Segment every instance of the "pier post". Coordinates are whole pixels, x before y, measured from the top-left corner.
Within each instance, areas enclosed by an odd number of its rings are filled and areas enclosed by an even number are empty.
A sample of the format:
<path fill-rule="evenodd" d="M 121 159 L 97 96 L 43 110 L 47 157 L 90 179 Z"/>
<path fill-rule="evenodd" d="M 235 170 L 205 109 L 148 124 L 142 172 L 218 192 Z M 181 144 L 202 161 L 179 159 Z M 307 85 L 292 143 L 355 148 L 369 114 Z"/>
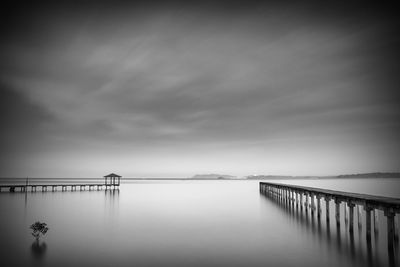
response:
<path fill-rule="evenodd" d="M 347 205 L 349 209 L 349 232 L 352 233 L 353 233 L 354 227 L 354 210 L 355 204 L 350 201 L 347 204 Z"/>
<path fill-rule="evenodd" d="M 397 221 L 395 218 L 394 223 L 395 224 L 394 227 L 395 227 L 394 232 L 394 238 L 395 242 L 398 242 L 399 240 L 399 222 L 400 216 L 397 216 Z"/>
<path fill-rule="evenodd" d="M 314 211 L 315 209 L 315 194 L 313 193 L 310 194 L 311 200 L 311 210 Z"/>
<path fill-rule="evenodd" d="M 317 200 L 317 218 L 320 219 L 321 215 L 321 197 L 318 193 L 316 196 Z"/>
<path fill-rule="evenodd" d="M 371 212 L 372 208 L 370 206 L 366 205 L 365 204 L 364 209 L 366 213 L 366 237 L 367 241 L 370 241 L 371 239 Z"/>
<path fill-rule="evenodd" d="M 283 188 L 283 199 L 286 206 L 287 203 L 287 189 L 285 188 Z"/>
<path fill-rule="evenodd" d="M 305 192 L 305 196 L 306 200 L 305 203 L 305 207 L 306 213 L 308 211 L 308 207 L 309 203 L 308 205 L 309 199 L 309 197 L 308 192 Z"/>
<path fill-rule="evenodd" d="M 287 203 L 287 192 L 286 188 L 283 188 L 283 201 L 286 206 Z"/>
<path fill-rule="evenodd" d="M 331 200 L 330 196 L 326 196 L 325 194 L 324 200 L 325 198 L 326 208 L 326 221 L 329 222 L 330 220 L 330 200 Z"/>
<path fill-rule="evenodd" d="M 392 209 L 385 209 L 384 212 L 385 217 L 386 215 L 387 221 L 387 233 L 388 247 L 389 249 L 393 249 L 394 233 L 394 220 L 395 214 Z"/>
<path fill-rule="evenodd" d="M 373 210 L 374 224 L 374 233 L 378 233 L 379 231 L 378 215 L 378 211 L 375 209 Z"/>
<path fill-rule="evenodd" d="M 360 205 L 357 205 L 357 211 L 358 215 L 357 213 L 358 221 L 358 228 L 361 229 L 362 227 L 362 213 Z"/>
<path fill-rule="evenodd" d="M 315 207 L 315 194 L 313 193 L 311 193 L 311 212 L 312 216 L 314 215 Z"/>
<path fill-rule="evenodd" d="M 303 192 L 299 192 L 300 204 L 300 209 L 303 210 Z"/>
<path fill-rule="evenodd" d="M 281 202 L 284 202 L 284 190 L 285 189 L 281 188 Z"/>
<path fill-rule="evenodd" d="M 341 201 L 337 198 L 335 198 L 335 214 L 336 222 L 337 226 L 340 226 L 340 205 Z"/>
<path fill-rule="evenodd" d="M 294 207 L 295 203 L 295 197 L 294 199 L 295 194 L 294 190 L 290 189 L 291 204 L 292 207 Z"/>

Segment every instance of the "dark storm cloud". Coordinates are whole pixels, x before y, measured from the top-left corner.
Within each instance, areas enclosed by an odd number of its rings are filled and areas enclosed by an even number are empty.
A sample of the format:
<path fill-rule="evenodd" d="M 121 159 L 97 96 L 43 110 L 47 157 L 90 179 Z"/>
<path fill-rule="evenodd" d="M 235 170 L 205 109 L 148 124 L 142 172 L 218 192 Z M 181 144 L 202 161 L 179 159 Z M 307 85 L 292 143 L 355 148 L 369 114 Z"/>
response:
<path fill-rule="evenodd" d="M 399 151 L 399 108 L 397 48 L 399 44 L 397 36 L 398 21 L 390 6 L 352 2 L 340 5 L 325 3 L 292 4 L 248 2 L 151 2 L 117 3 L 78 1 L 15 6 L 3 9 L 0 51 L 0 77 L 6 86 L 1 102 L 18 104 L 3 111 L 2 120 L 11 126 L 1 137 L 5 141 L 22 127 L 34 127 L 31 137 L 15 135 L 15 140 L 24 140 L 36 152 L 35 159 L 17 152 L 21 146 L 8 145 L 5 152 L 11 151 L 18 156 L 8 162 L 21 162 L 23 171 L 54 173 L 63 165 L 87 166 L 86 174 L 94 175 L 96 163 L 110 162 L 110 153 L 115 153 L 113 164 L 133 175 L 152 175 L 144 169 L 158 162 L 160 173 L 176 173 L 181 175 L 218 168 L 241 174 L 251 171 L 290 173 L 306 171 L 326 154 L 332 154 L 314 172 L 369 171 L 364 167 L 397 170 L 396 157 Z M 188 166 L 180 171 L 173 170 L 165 156 L 176 162 L 183 161 Z M 144 166 L 136 173 L 129 169 L 131 159 Z M 263 162 L 275 162 L 276 167 L 264 167 Z M 347 161 L 358 157 L 353 166 L 346 166 Z M 54 169 L 46 167 L 49 158 Z M 367 154 L 377 153 L 379 160 Z M 219 159 L 210 158 L 210 152 Z M 219 160 L 220 167 L 213 164 Z"/>

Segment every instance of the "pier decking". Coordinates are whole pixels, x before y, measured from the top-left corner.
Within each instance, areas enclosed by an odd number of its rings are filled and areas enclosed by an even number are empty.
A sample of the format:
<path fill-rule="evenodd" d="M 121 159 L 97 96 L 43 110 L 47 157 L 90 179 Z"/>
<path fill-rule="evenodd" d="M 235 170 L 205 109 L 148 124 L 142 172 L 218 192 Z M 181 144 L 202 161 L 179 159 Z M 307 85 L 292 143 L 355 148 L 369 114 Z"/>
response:
<path fill-rule="evenodd" d="M 330 218 L 330 200 L 334 201 L 335 211 L 334 213 L 337 227 L 340 227 L 340 204 L 344 202 L 344 211 L 346 226 L 348 225 L 348 232 L 352 235 L 354 231 L 354 208 L 356 207 L 358 222 L 358 227 L 361 228 L 363 223 L 361 220 L 362 216 L 362 210 L 365 210 L 365 218 L 366 236 L 367 242 L 371 242 L 371 229 L 372 225 L 371 214 L 374 222 L 374 232 L 377 233 L 378 229 L 378 217 L 376 213 L 378 210 L 382 210 L 387 221 L 387 232 L 388 248 L 393 251 L 394 243 L 399 241 L 398 224 L 395 220 L 395 216 L 400 213 L 400 199 L 394 198 L 384 197 L 323 189 L 293 185 L 264 182 L 260 182 L 260 192 L 270 198 L 283 203 L 286 205 L 295 207 L 306 212 L 310 211 L 313 218 L 317 212 L 317 219 L 320 220 L 322 214 L 321 199 L 325 199 L 326 220 L 329 224 Z"/>

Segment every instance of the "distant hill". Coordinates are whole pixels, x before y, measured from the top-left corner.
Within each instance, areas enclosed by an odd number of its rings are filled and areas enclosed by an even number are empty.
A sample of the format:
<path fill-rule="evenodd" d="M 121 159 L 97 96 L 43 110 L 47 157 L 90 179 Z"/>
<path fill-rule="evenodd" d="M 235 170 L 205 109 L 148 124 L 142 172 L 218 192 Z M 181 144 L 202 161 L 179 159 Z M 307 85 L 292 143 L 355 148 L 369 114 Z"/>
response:
<path fill-rule="evenodd" d="M 321 177 L 313 176 L 292 176 L 274 175 L 250 175 L 245 178 L 252 180 L 251 179 L 257 180 L 264 179 L 300 179 L 319 178 Z"/>
<path fill-rule="evenodd" d="M 338 178 L 400 178 L 400 173 L 396 172 L 376 172 L 372 173 L 367 173 L 353 174 L 349 174 L 335 176 Z"/>
<path fill-rule="evenodd" d="M 228 175 L 216 174 L 198 174 L 189 179 L 234 179 L 237 177 L 235 176 Z"/>

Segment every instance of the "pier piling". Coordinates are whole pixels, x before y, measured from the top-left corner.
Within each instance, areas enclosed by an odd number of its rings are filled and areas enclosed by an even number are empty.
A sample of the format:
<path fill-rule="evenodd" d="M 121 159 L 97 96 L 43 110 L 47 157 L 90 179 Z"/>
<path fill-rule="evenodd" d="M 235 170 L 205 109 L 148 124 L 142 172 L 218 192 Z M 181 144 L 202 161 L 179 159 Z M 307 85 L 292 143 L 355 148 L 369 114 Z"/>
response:
<path fill-rule="evenodd" d="M 335 198 L 335 214 L 336 222 L 337 226 L 340 226 L 340 205 L 341 201 L 337 198 Z"/>
<path fill-rule="evenodd" d="M 394 221 L 395 213 L 390 209 L 385 209 L 384 214 L 386 216 L 387 220 L 387 233 L 388 245 L 389 249 L 392 249 L 394 244 Z"/>
<path fill-rule="evenodd" d="M 300 209 L 303 210 L 303 192 L 299 192 L 300 200 Z"/>
<path fill-rule="evenodd" d="M 373 212 L 374 222 L 374 232 L 376 235 L 379 231 L 378 215 L 377 209 L 376 211 L 374 208 Z"/>
<path fill-rule="evenodd" d="M 352 233 L 353 233 L 354 229 L 354 210 L 355 204 L 351 203 L 353 202 L 348 202 L 347 204 L 349 211 L 349 232 Z"/>
<path fill-rule="evenodd" d="M 318 193 L 316 197 L 317 199 L 317 215 L 318 219 L 320 219 L 322 210 L 321 209 L 321 197 Z"/>
<path fill-rule="evenodd" d="M 371 239 L 371 212 L 372 208 L 367 205 L 365 206 L 364 207 L 366 214 L 366 238 L 369 242 Z"/>
<path fill-rule="evenodd" d="M 305 211 L 307 212 L 308 211 L 309 203 L 309 196 L 308 192 L 305 192 L 305 196 L 306 200 L 305 205 Z"/>
<path fill-rule="evenodd" d="M 397 216 L 397 219 L 394 220 L 394 225 L 395 223 L 394 228 L 395 226 L 394 233 L 394 239 L 397 244 L 399 240 L 399 224 L 400 216 Z"/>
<path fill-rule="evenodd" d="M 325 197 L 326 209 L 326 221 L 329 222 L 330 220 L 330 198 L 331 200 L 330 196 L 325 196 L 324 199 Z"/>
<path fill-rule="evenodd" d="M 313 193 L 310 194 L 311 198 L 311 215 L 314 216 L 315 208 L 315 197 Z"/>

